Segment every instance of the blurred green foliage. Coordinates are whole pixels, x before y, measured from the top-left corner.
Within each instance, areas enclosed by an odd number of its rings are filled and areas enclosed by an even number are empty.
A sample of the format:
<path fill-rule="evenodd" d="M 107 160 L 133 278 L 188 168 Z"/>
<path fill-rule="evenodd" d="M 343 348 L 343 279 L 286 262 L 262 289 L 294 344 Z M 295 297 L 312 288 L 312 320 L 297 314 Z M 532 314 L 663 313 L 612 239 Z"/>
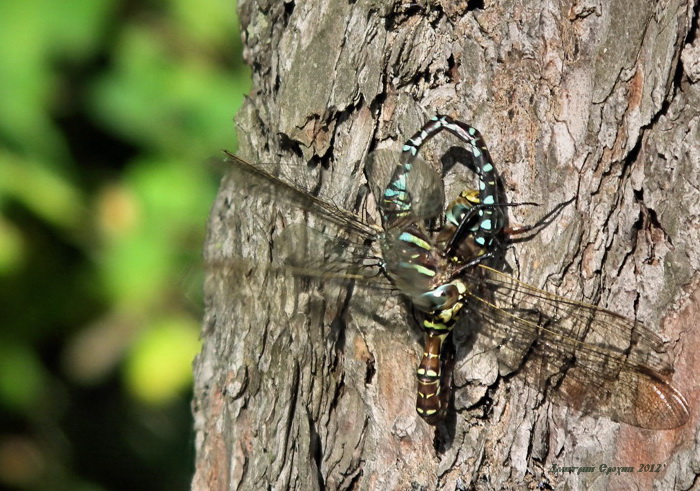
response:
<path fill-rule="evenodd" d="M 187 489 L 193 467 L 193 433 L 189 406 L 193 359 L 199 349 L 199 258 L 206 220 L 219 180 L 204 163 L 223 148 L 236 149 L 232 119 L 249 88 L 249 72 L 243 65 L 234 3 L 226 0 L 162 0 L 140 1 L 94 0 L 3 0 L 0 4 L 0 323 L 0 487 L 19 489 Z"/>

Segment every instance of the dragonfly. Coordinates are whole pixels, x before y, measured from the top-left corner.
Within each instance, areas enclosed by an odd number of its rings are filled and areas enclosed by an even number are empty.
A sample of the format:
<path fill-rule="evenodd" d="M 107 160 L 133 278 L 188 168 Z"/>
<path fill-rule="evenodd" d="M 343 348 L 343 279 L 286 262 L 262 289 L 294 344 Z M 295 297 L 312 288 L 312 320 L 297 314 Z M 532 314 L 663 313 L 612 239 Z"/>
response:
<path fill-rule="evenodd" d="M 435 116 L 406 142 L 400 152 L 377 149 L 364 162 L 368 181 L 381 215 L 382 227 L 311 193 L 298 184 L 264 164 L 254 165 L 227 152 L 227 158 L 241 197 L 252 191 L 267 195 L 278 210 L 298 209 L 313 217 L 313 225 L 292 226 L 283 232 L 286 251 L 281 255 L 282 267 L 294 275 L 317 277 L 329 281 L 359 281 L 367 288 L 388 288 L 407 297 L 422 316 L 421 326 L 425 334 L 423 354 L 417 369 L 417 412 L 428 424 L 437 425 L 447 413 L 450 397 L 450 373 L 453 361 L 445 346 L 452 332 L 464 317 L 499 348 L 499 361 L 520 373 L 554 402 L 567 405 L 585 413 L 648 429 L 670 429 L 683 425 L 689 418 L 688 404 L 681 392 L 671 384 L 673 369 L 661 338 L 638 322 L 591 304 L 570 300 L 528 285 L 498 269 L 495 260 L 513 237 L 533 227 L 507 228 L 504 210 L 510 205 L 501 200 L 496 171 L 483 138 L 475 128 L 446 116 Z M 455 136 L 470 155 L 478 189 L 465 189 L 445 207 L 443 176 L 418 156 L 423 144 L 445 130 Z"/>

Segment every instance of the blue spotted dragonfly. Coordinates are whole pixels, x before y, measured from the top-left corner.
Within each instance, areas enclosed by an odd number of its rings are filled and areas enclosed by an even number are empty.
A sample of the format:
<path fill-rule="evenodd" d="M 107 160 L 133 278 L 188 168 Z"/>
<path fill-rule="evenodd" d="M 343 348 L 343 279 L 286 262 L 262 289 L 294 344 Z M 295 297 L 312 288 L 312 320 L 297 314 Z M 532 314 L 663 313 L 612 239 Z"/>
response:
<path fill-rule="evenodd" d="M 435 117 L 407 141 L 401 152 L 376 151 L 370 154 L 364 167 L 382 218 L 382 227 L 371 224 L 358 215 L 310 194 L 290 180 L 276 175 L 266 165 L 253 165 L 229 153 L 228 159 L 242 195 L 254 190 L 271 195 L 273 204 L 283 210 L 294 206 L 316 217 L 323 229 L 291 227 L 283 242 L 290 248 L 283 265 L 292 273 L 331 279 L 360 279 L 373 288 L 391 287 L 408 298 L 422 314 L 421 326 L 425 334 L 424 352 L 417 370 L 417 412 L 428 424 L 438 424 L 449 406 L 451 357 L 445 355 L 445 346 L 460 317 L 469 319 L 495 339 L 509 339 L 502 347 L 502 363 L 524 373 L 525 378 L 556 402 L 570 405 L 583 412 L 650 429 L 672 429 L 685 423 L 690 415 L 685 397 L 669 382 L 673 370 L 663 351 L 663 341 L 641 324 L 596 306 L 569 300 L 528 285 L 495 268 L 493 262 L 513 235 L 531 228 L 512 229 L 505 226 L 504 204 L 499 198 L 496 172 L 484 140 L 476 129 L 445 116 Z M 442 176 L 417 156 L 423 144 L 444 130 L 456 136 L 470 155 L 478 189 L 463 191 L 445 208 Z"/>

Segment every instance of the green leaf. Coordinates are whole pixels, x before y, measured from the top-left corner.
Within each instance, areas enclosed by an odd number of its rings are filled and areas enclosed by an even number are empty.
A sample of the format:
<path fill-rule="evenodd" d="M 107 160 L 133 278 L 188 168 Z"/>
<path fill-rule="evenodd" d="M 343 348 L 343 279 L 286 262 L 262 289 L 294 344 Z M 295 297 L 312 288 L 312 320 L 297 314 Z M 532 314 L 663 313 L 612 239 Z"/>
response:
<path fill-rule="evenodd" d="M 198 323 L 194 320 L 183 317 L 176 317 L 162 320 L 146 330 L 137 342 L 133 346 L 125 366 L 124 380 L 127 387 L 134 397 L 144 402 L 157 405 L 166 403 L 189 388 L 192 380 L 192 363 L 200 348 Z"/>

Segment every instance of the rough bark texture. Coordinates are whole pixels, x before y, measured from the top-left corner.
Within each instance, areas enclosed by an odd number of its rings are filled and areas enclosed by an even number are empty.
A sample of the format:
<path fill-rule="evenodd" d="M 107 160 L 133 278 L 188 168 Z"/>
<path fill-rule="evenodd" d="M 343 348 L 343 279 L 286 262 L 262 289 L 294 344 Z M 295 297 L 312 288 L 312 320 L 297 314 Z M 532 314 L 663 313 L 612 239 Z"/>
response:
<path fill-rule="evenodd" d="M 420 333 L 405 303 L 391 297 L 377 309 L 377 293 L 276 277 L 250 261 L 208 272 L 202 352 L 195 365 L 196 472 L 193 489 L 493 489 L 549 486 L 559 489 L 690 489 L 700 470 L 700 446 L 696 438 L 700 389 L 694 369 L 699 366 L 700 260 L 700 48 L 697 0 L 647 2 L 574 0 L 532 2 L 528 0 L 485 1 L 422 0 L 411 2 L 307 0 L 303 2 L 239 1 L 248 61 L 254 71 L 254 89 L 237 119 L 242 156 L 253 162 L 318 162 L 316 188 L 340 207 L 358 210 L 355 181 L 363 180 L 360 164 L 373 143 L 389 139 L 402 141 L 435 113 L 450 114 L 477 127 L 486 138 L 511 202 L 537 201 L 542 211 L 575 197 L 550 226 L 514 249 L 516 271 L 524 281 L 571 298 L 587 300 L 641 321 L 668 340 L 675 366 L 674 384 L 683 390 L 691 406 L 691 422 L 674 431 L 650 431 L 579 415 L 570 408 L 554 405 L 514 376 L 500 377 L 494 359 L 479 352 L 478 344 L 456 347 L 455 412 L 437 431 L 415 415 L 415 368 L 420 352 Z M 275 229 L 265 196 L 234 200 L 231 181 L 225 179 L 211 215 L 206 253 L 209 261 L 245 257 L 267 261 L 274 238 L 262 232 Z M 542 212 L 521 206 L 510 210 L 512 223 L 532 223 Z M 600 465 L 631 467 L 632 473 L 605 474 Z M 593 466 L 594 472 L 556 472 L 554 467 Z M 661 472 L 637 472 L 647 463 Z"/>

